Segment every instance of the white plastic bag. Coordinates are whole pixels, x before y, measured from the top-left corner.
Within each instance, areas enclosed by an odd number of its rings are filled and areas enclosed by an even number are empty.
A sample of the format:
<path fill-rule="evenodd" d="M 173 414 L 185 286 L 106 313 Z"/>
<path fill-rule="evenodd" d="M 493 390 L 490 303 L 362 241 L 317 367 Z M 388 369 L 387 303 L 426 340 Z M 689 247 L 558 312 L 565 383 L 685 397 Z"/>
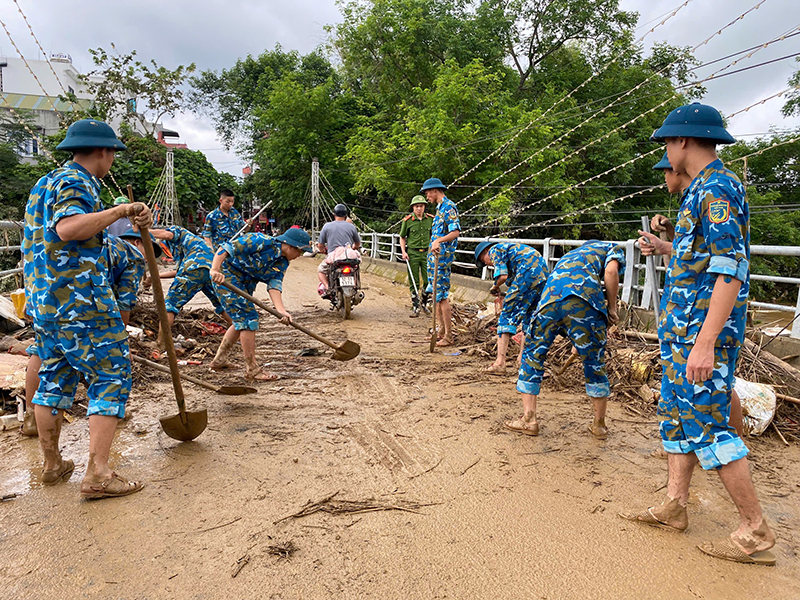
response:
<path fill-rule="evenodd" d="M 766 430 L 775 415 L 777 402 L 776 394 L 772 386 L 747 381 L 736 377 L 734 388 L 741 401 L 743 415 L 744 429 L 749 435 L 760 435 Z"/>

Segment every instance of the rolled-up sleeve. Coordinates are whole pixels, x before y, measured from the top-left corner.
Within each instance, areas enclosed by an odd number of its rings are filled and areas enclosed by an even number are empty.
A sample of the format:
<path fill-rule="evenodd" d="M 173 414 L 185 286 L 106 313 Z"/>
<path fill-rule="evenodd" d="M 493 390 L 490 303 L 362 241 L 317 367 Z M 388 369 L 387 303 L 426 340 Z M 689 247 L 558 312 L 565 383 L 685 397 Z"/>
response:
<path fill-rule="evenodd" d="M 707 273 L 730 276 L 745 283 L 750 268 L 746 246 L 747 217 L 744 207 L 744 197 L 729 193 L 723 186 L 716 186 L 709 189 L 703 201 L 702 228 L 710 256 Z"/>
<path fill-rule="evenodd" d="M 625 270 L 626 266 L 625 254 L 626 254 L 624 245 L 618 244 L 620 245 L 616 245 L 606 257 L 604 268 L 610 261 L 615 260 L 619 263 L 618 272 L 620 276 L 624 275 Z"/>

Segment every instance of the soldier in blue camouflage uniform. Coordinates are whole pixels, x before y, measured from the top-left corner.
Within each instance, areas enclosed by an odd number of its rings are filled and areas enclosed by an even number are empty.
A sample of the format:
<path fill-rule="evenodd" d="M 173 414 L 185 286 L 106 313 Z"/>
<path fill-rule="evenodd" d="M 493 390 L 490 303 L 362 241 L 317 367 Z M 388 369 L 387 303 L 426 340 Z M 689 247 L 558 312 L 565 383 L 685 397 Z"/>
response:
<path fill-rule="evenodd" d="M 538 435 L 539 429 L 536 413 L 536 406 L 544 371 L 544 362 L 550 347 L 559 333 L 569 338 L 583 362 L 586 392 L 594 403 L 594 420 L 588 429 L 598 439 L 604 439 L 608 436 L 604 418 L 610 389 L 605 364 L 605 355 L 607 324 L 617 323 L 617 295 L 620 275 L 625 271 L 625 248 L 621 245 L 593 240 L 566 254 L 561 258 L 548 278 L 537 309 L 526 332 L 526 340 L 516 389 L 522 393 L 524 413 L 520 419 L 505 422 L 506 428 L 529 435 Z"/>
<path fill-rule="evenodd" d="M 300 257 L 303 252 L 311 252 L 310 237 L 302 228 L 288 229 L 283 235 L 274 238 L 258 233 L 245 234 L 234 240 L 224 244 L 216 251 L 210 271 L 210 275 L 218 295 L 233 322 L 227 331 L 211 364 L 212 370 L 228 366 L 226 356 L 240 338 L 246 365 L 246 379 L 251 380 L 272 381 L 276 376 L 262 372 L 255 359 L 255 333 L 259 327 L 259 314 L 251 303 L 221 285 L 226 280 L 237 288 L 253 294 L 259 281 L 265 283 L 275 309 L 283 315 L 282 323 L 289 324 L 293 320 L 282 303 L 282 282 L 290 261 Z"/>
<path fill-rule="evenodd" d="M 524 328 L 528 326 L 533 313 L 537 308 L 548 274 L 547 266 L 543 258 L 535 249 L 523 244 L 507 242 L 498 243 L 492 242 L 481 242 L 475 249 L 476 266 L 481 267 L 485 265 L 494 267 L 495 283 L 492 290 L 498 294 L 501 280 L 508 285 L 497 327 L 498 338 L 497 359 L 486 371 L 493 373 L 505 373 L 506 355 L 511 338 L 520 327 Z"/>
<path fill-rule="evenodd" d="M 174 278 L 166 295 L 165 302 L 170 329 L 177 315 L 185 305 L 201 292 L 211 301 L 217 314 L 221 315 L 229 327 L 233 322 L 222 306 L 210 277 L 209 272 L 213 259 L 213 254 L 203 239 L 181 227 L 174 226 L 163 229 L 155 229 L 150 232 L 155 238 L 164 240 L 175 262 L 176 269 L 160 273 L 161 279 Z M 159 341 L 162 333 L 159 325 Z"/>
<path fill-rule="evenodd" d="M 238 211 L 233 207 L 234 201 L 234 194 L 230 190 L 224 189 L 220 193 L 219 202 L 220 206 L 212 211 L 206 216 L 202 232 L 202 236 L 209 247 L 216 251 L 220 245 L 228 241 L 241 229 L 245 226 L 245 222 Z"/>
<path fill-rule="evenodd" d="M 434 271 L 434 255 L 438 253 L 438 274 L 436 298 L 433 299 L 438 321 L 442 328 L 439 332 L 431 332 L 439 337 L 437 346 L 448 346 L 453 345 L 452 328 L 452 314 L 449 298 L 451 267 L 454 260 L 458 237 L 460 233 L 460 225 L 457 207 L 445 194 L 446 186 L 437 178 L 431 178 L 425 181 L 420 191 L 424 193 L 428 202 L 437 204 L 437 211 L 432 224 L 430 245 L 427 264 L 428 277 L 429 283 L 424 293 L 431 294 Z"/>
<path fill-rule="evenodd" d="M 99 196 L 99 179 L 110 171 L 116 151 L 126 149 L 106 123 L 86 118 L 71 125 L 59 149 L 73 151 L 73 160 L 40 179 L 32 189 L 26 210 L 23 251 L 28 309 L 33 318 L 42 366 L 39 371 L 40 385 L 33 399 L 44 461 L 42 479 L 48 485 L 69 479 L 74 469 L 74 462 L 61 457 L 59 439 L 64 410 L 72 406 L 80 374 L 85 376 L 88 383 L 90 443 L 88 464 L 81 488 L 81 496 L 89 499 L 125 495 L 141 490 L 143 484 L 120 477 L 107 464 L 117 421 L 122 417 L 131 385 L 127 336 L 118 305 L 111 288 L 105 229 L 121 217 L 131 217 L 137 226 L 149 226 L 153 219 L 146 206 L 140 203 L 119 206 L 103 211 Z"/>
<path fill-rule="evenodd" d="M 125 325 L 129 324 L 130 313 L 138 299 L 138 289 L 146 268 L 143 248 L 139 234 L 133 231 L 132 226 L 128 224 L 128 231 L 122 233 L 122 237 L 107 234 L 106 246 L 109 269 L 109 278 L 115 295 L 122 320 Z M 32 402 L 35 393 L 39 386 L 40 380 L 38 373 L 41 366 L 41 361 L 36 343 L 32 343 L 26 350 L 30 358 L 27 366 L 26 381 L 26 409 L 24 425 L 21 429 L 24 435 L 34 436 L 38 434 Z"/>
<path fill-rule="evenodd" d="M 703 469 L 716 469 L 740 514 L 739 528 L 724 540 L 700 544 L 701 551 L 718 558 L 753 564 L 774 564 L 774 536 L 763 516 L 749 472 L 746 447 L 730 423 L 731 392 L 737 357 L 744 338 L 749 280 L 749 208 L 742 182 L 717 158 L 716 145 L 736 142 L 725 129 L 720 112 L 709 106 L 696 103 L 673 110 L 651 139 L 665 142 L 669 162 L 675 170 L 685 172 L 694 179 L 684 195 L 675 229 L 659 327 L 664 371 L 659 409 L 661 438 L 668 457 L 669 474 L 666 497 L 662 504 L 636 513 L 623 513 L 622 517 L 661 528 L 682 531 L 688 526 L 687 504 L 692 473 L 698 462 Z M 662 249 L 656 236 L 644 234 L 640 241 Z"/>

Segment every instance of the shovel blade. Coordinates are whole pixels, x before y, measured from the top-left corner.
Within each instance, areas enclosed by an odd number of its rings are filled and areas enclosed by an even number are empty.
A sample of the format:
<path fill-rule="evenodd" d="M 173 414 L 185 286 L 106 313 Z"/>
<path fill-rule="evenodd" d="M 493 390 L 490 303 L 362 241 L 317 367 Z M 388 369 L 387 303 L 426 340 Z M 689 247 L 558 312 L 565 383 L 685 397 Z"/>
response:
<path fill-rule="evenodd" d="M 222 386 L 217 389 L 217 392 L 224 395 L 243 395 L 255 393 L 257 392 L 256 388 L 241 386 Z"/>
<path fill-rule="evenodd" d="M 352 359 L 358 356 L 360 352 L 360 347 L 357 343 L 347 340 L 336 348 L 332 357 L 334 360 L 347 361 Z"/>
<path fill-rule="evenodd" d="M 188 411 L 185 413 L 187 420 L 186 424 L 182 421 L 180 413 L 173 416 L 159 418 L 160 423 L 165 434 L 174 439 L 181 441 L 190 441 L 196 438 L 205 430 L 208 420 L 207 411 L 204 409 L 199 411 Z"/>

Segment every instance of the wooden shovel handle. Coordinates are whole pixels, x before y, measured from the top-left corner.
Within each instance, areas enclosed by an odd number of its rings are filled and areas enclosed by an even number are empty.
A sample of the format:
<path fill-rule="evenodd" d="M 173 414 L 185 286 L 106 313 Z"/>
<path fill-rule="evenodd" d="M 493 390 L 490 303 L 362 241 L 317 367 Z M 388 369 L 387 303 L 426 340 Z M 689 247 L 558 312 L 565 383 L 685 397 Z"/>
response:
<path fill-rule="evenodd" d="M 131 354 L 133 360 L 150 368 L 163 372 L 171 374 L 170 368 L 137 355 Z M 209 383 L 201 379 L 189 375 L 183 374 L 182 377 L 186 380 L 210 390 L 217 391 L 219 390 L 218 386 Z"/>
<path fill-rule="evenodd" d="M 439 255 L 438 253 L 434 253 L 434 273 L 432 285 L 433 304 L 432 319 L 432 329 L 429 350 L 432 354 L 435 350 L 438 339 L 437 324 L 436 325 L 437 303 L 437 283 L 438 277 Z"/>
<path fill-rule="evenodd" d="M 169 365 L 173 386 L 181 420 L 185 425 L 189 423 L 186 414 L 184 393 L 182 389 L 176 356 L 165 304 L 164 296 L 152 241 L 147 227 L 139 226 L 141 240 L 145 250 L 145 255 L 152 282 L 153 295 L 160 321 L 165 345 L 169 361 Z M 132 187 L 128 185 L 128 197 L 133 201 Z"/>
<path fill-rule="evenodd" d="M 221 285 L 234 293 L 258 306 L 270 314 L 279 319 L 283 319 L 284 315 L 257 298 L 233 285 L 225 280 Z M 334 349 L 339 349 L 339 345 L 323 337 L 292 321 L 289 325 L 302 332 Z"/>

